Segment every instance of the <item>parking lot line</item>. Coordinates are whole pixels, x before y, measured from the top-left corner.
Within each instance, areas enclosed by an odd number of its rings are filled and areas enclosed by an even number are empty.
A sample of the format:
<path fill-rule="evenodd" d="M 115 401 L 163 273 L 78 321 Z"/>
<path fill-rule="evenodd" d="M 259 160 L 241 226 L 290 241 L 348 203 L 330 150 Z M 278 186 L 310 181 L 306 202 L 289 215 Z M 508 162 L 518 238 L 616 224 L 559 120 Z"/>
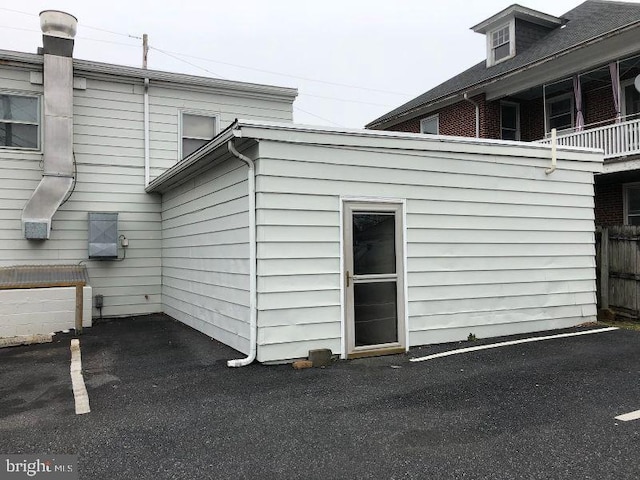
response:
<path fill-rule="evenodd" d="M 90 409 L 88 395 L 82 374 L 82 367 L 79 339 L 72 339 L 70 348 L 71 350 L 71 362 L 70 371 L 74 396 L 76 414 L 82 414 L 89 413 Z"/>
<path fill-rule="evenodd" d="M 625 421 L 629 421 L 636 420 L 640 419 L 640 410 L 637 410 L 632 412 L 621 415 L 615 417 L 616 420 Z"/>
<path fill-rule="evenodd" d="M 502 347 L 507 346 L 534 342 L 553 339 L 600 333 L 617 330 L 617 327 L 609 327 L 605 328 L 577 332 L 535 337 L 492 344 L 463 348 L 438 353 L 422 357 L 412 358 L 409 360 L 412 362 L 419 362 L 443 357 L 482 350 Z"/>

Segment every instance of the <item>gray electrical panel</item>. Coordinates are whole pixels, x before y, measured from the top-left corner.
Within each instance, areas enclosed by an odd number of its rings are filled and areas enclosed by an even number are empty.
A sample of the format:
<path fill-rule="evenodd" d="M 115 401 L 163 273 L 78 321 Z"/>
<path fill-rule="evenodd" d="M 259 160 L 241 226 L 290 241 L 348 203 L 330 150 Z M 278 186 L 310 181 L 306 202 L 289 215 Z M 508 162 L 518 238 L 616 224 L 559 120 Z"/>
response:
<path fill-rule="evenodd" d="M 118 256 L 118 229 L 117 225 L 118 217 L 118 213 L 108 212 L 104 213 L 100 212 L 89 212 L 88 255 L 90 259 L 116 259 Z"/>

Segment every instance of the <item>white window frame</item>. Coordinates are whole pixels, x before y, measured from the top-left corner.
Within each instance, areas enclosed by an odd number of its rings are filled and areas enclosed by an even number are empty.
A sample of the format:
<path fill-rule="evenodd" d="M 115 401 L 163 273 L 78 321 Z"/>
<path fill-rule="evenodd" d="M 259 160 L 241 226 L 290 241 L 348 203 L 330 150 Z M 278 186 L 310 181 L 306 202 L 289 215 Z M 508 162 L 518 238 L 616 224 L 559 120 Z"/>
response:
<path fill-rule="evenodd" d="M 632 85 L 635 89 L 635 78 L 626 80 L 620 82 L 620 110 L 623 116 L 626 117 L 630 114 L 627 113 L 626 96 L 626 88 Z"/>
<path fill-rule="evenodd" d="M 571 112 L 571 126 L 567 129 L 561 131 L 571 130 L 575 128 L 575 101 L 574 94 L 570 92 L 571 93 L 562 94 L 554 96 L 555 97 L 546 98 L 545 103 L 545 132 L 546 134 L 550 133 L 550 119 L 551 111 L 550 104 L 569 98 L 571 105 L 570 114 Z"/>
<path fill-rule="evenodd" d="M 185 138 L 183 135 L 183 116 L 186 115 L 201 116 L 215 119 L 214 120 L 214 127 L 213 138 L 218 135 L 220 127 L 219 125 L 220 121 L 220 114 L 216 112 L 190 109 L 179 109 L 178 134 L 178 162 L 184 158 L 182 153 L 183 147 L 183 139 Z M 188 137 L 194 139 L 204 140 L 204 138 Z"/>
<path fill-rule="evenodd" d="M 436 131 L 435 135 L 439 135 L 439 114 L 435 114 L 424 118 L 420 120 L 420 133 L 425 134 L 432 134 L 430 133 L 426 133 L 424 130 L 424 124 L 428 122 L 433 121 L 435 118 L 436 124 Z"/>
<path fill-rule="evenodd" d="M 629 183 L 623 184 L 623 221 L 624 225 L 630 225 L 629 220 L 629 206 L 628 193 L 630 189 L 640 189 L 640 182 Z"/>
<path fill-rule="evenodd" d="M 502 24 L 487 32 L 486 36 L 487 54 L 487 67 L 495 65 L 514 57 L 516 53 L 515 38 L 515 17 L 507 22 Z M 495 59 L 495 55 L 493 41 L 493 34 L 498 32 L 508 27 L 509 37 L 509 54 L 505 57 L 498 60 Z"/>
<path fill-rule="evenodd" d="M 42 131 L 43 123 L 42 100 L 42 94 L 34 92 L 30 92 L 7 90 L 0 90 L 0 95 L 17 96 L 36 98 L 37 102 L 37 115 L 38 123 L 36 124 L 37 128 L 37 147 L 26 147 L 8 146 L 0 145 L 0 150 L 4 151 L 11 150 L 33 152 L 42 152 Z M 23 122 L 19 121 L 15 122 L 9 122 L 0 119 L 0 123 L 6 123 L 30 125 L 35 125 L 31 122 Z"/>
<path fill-rule="evenodd" d="M 521 127 L 520 108 L 520 104 L 516 102 L 506 101 L 500 101 L 500 137 L 502 138 L 503 123 L 502 118 L 502 105 L 512 106 L 516 107 L 516 121 L 515 140 L 520 142 L 521 138 Z"/>

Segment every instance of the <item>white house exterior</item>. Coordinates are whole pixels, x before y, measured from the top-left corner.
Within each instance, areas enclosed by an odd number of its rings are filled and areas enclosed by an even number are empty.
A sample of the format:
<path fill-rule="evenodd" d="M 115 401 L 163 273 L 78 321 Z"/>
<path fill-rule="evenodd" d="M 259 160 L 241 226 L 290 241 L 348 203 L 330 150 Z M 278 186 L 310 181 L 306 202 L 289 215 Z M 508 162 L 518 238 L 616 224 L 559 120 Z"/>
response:
<path fill-rule="evenodd" d="M 567 327 L 596 320 L 593 197 L 593 174 L 602 170 L 602 154 L 588 150 L 557 148 L 557 168 L 551 172 L 551 148 L 543 145 L 386 132 L 337 130 L 266 122 L 238 121 L 196 154 L 161 174 L 146 190 L 162 194 L 163 312 L 249 355 L 255 346 L 258 361 L 265 362 L 305 357 L 310 349 L 327 348 L 344 357 L 403 351 L 411 346 L 467 339 L 468 334 L 485 337 Z M 251 177 L 255 175 L 255 234 L 252 226 Z M 255 174 L 248 169 L 246 158 L 255 163 Z"/>
<path fill-rule="evenodd" d="M 71 59 L 75 18 L 51 11 L 55 29 L 43 30 L 43 55 L 0 51 L 0 267 L 36 265 L 45 272 L 54 265 L 74 266 L 90 279 L 74 301 L 74 288 L 3 290 L 7 270 L 0 269 L 0 337 L 39 334 L 74 326 L 74 311 L 83 297 L 85 325 L 98 315 L 109 317 L 163 312 L 247 355 L 230 365 L 289 360 L 306 356 L 311 349 L 326 348 L 343 357 L 402 352 L 415 345 L 518 333 L 573 326 L 596 319 L 593 194 L 593 174 L 602 170 L 602 152 L 560 147 L 554 160 L 548 145 L 410 134 L 294 126 L 291 121 L 296 90 L 154 71 Z"/>
<path fill-rule="evenodd" d="M 292 121 L 292 104 L 297 92 L 293 89 L 207 78 L 78 60 L 73 60 L 72 141 L 75 185 L 68 199 L 54 214 L 49 238 L 45 240 L 27 240 L 21 220 L 23 210 L 43 176 L 43 153 L 46 149 L 43 132 L 44 106 L 58 94 L 44 92 L 43 55 L 0 50 L 0 266 L 39 264 L 77 264 L 82 261 L 87 267 L 92 290 L 84 304 L 91 305 L 91 295 L 103 295 L 102 313 L 105 317 L 162 312 L 162 256 L 161 197 L 145 193 L 145 184 L 181 160 L 183 143 L 189 148 L 205 143 L 239 116 L 263 120 Z M 118 249 L 118 257 L 127 256 L 124 260 L 88 260 L 88 212 L 118 212 L 118 233 L 128 238 L 128 247 Z M 0 336 L 7 336 L 47 332 L 49 327 L 39 325 L 17 292 L 12 292 L 11 301 L 0 304 Z M 190 136 L 185 122 L 202 119 L 207 126 Z M 19 312 L 2 306 L 17 302 L 23 305 Z M 13 129 L 13 145 L 7 132 L 9 124 Z M 27 140 L 15 133 L 28 130 Z M 85 323 L 91 319 L 90 308 L 85 315 Z M 13 116 L 7 113 L 13 106 Z M 69 325 L 73 327 L 73 313 Z"/>

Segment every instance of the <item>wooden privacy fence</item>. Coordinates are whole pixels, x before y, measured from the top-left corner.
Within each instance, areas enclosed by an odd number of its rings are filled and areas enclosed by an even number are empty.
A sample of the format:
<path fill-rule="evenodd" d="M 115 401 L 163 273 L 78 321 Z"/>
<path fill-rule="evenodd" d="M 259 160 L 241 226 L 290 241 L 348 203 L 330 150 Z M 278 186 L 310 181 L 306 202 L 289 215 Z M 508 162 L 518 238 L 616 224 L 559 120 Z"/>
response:
<path fill-rule="evenodd" d="M 596 259 L 598 283 L 598 300 L 599 308 L 613 310 L 616 314 L 636 319 L 640 318 L 640 226 L 616 226 L 612 227 L 596 227 Z"/>

